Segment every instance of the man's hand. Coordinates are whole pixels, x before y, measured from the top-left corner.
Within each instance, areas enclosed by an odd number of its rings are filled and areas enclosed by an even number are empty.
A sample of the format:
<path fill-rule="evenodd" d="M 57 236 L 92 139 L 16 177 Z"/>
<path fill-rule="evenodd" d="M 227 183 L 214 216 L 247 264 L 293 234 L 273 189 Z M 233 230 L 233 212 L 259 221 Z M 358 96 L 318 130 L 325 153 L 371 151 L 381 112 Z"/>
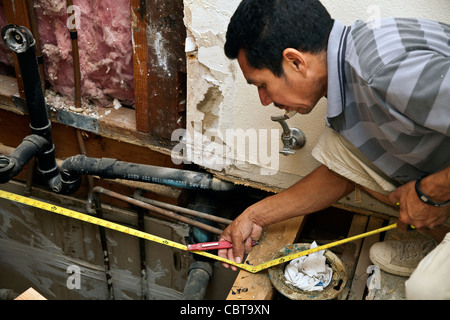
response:
<path fill-rule="evenodd" d="M 415 190 L 415 180 L 400 187 L 390 194 L 389 198 L 394 204 L 399 203 L 400 207 L 398 223 L 398 228 L 405 231 L 408 225 L 412 225 L 418 229 L 432 229 L 444 223 L 448 218 L 450 214 L 450 206 L 436 207 L 425 203 L 420 200 Z M 427 182 L 430 183 L 431 179 Z"/>
<path fill-rule="evenodd" d="M 252 246 L 251 244 L 252 240 L 258 240 L 261 236 L 263 228 L 251 219 L 251 212 L 254 208 L 250 207 L 234 220 L 224 231 L 220 237 L 219 241 L 228 241 L 234 244 L 232 249 L 222 249 L 218 250 L 218 255 L 238 263 L 242 263 L 244 254 L 248 254 L 250 251 Z M 231 266 L 232 270 L 236 271 L 238 269 L 234 266 Z M 231 267 L 225 263 L 222 265 L 226 268 Z"/>

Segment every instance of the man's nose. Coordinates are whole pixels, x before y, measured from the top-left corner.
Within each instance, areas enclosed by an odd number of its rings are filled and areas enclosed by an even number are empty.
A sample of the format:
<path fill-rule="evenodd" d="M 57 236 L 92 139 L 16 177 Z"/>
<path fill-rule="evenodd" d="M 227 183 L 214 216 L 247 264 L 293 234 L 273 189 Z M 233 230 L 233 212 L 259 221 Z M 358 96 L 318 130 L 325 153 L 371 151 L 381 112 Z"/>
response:
<path fill-rule="evenodd" d="M 267 93 L 268 92 L 264 89 L 258 89 L 258 95 L 259 93 L 260 100 L 263 106 L 266 106 L 272 103 L 273 102 L 272 100 Z"/>

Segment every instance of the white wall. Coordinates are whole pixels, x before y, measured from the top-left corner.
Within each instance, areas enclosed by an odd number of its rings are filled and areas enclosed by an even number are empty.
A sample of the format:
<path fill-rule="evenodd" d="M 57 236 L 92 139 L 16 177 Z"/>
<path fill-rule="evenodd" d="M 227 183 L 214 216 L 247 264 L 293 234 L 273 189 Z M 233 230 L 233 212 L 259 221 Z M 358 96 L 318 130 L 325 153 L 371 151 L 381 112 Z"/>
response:
<path fill-rule="evenodd" d="M 236 62 L 227 60 L 223 52 L 224 39 L 229 19 L 240 2 L 239 0 L 184 0 L 185 8 L 185 21 L 188 31 L 186 46 L 188 61 L 188 123 L 187 136 L 188 148 L 184 149 L 184 154 L 188 160 L 217 171 L 229 177 L 234 177 L 255 185 L 262 184 L 271 189 L 285 189 L 310 172 L 318 165 L 311 155 L 311 151 L 324 125 L 325 99 L 321 100 L 310 115 L 298 115 L 288 121 L 289 125 L 300 128 L 307 136 L 306 146 L 294 155 L 286 157 L 279 154 L 281 129 L 280 125 L 270 120 L 271 115 L 283 113 L 273 106 L 261 107 L 255 86 L 247 85 Z M 428 18 L 450 23 L 450 1 L 446 0 L 321 0 L 333 17 L 348 25 L 358 19 L 365 21 L 380 17 L 396 16 Z M 254 149 L 239 142 L 232 143 L 226 129 L 231 130 L 243 129 L 248 135 L 254 134 L 257 140 L 253 142 Z M 269 145 L 260 140 L 263 132 L 258 129 L 268 130 Z M 272 135 L 271 129 L 277 130 L 276 134 Z M 237 147 L 243 148 L 236 152 Z"/>

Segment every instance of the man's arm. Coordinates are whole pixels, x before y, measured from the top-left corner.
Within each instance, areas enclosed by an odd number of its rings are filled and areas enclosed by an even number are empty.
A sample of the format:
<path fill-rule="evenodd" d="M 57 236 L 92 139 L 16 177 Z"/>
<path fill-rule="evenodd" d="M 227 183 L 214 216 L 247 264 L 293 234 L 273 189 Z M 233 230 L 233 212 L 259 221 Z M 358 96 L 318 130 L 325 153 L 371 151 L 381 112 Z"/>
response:
<path fill-rule="evenodd" d="M 251 246 L 251 240 L 257 240 L 261 236 L 263 227 L 294 217 L 304 215 L 322 210 L 328 207 L 354 190 L 354 185 L 348 180 L 334 173 L 324 166 L 320 166 L 310 174 L 298 182 L 288 189 L 280 193 L 264 199 L 248 208 L 229 225 L 221 235 L 220 240 L 230 241 L 233 245 L 232 249 L 223 249 L 218 252 L 219 256 L 241 263 L 243 258 L 244 252 L 249 253 Z M 224 267 L 229 267 L 225 263 Z M 233 270 L 237 269 L 232 266 Z"/>

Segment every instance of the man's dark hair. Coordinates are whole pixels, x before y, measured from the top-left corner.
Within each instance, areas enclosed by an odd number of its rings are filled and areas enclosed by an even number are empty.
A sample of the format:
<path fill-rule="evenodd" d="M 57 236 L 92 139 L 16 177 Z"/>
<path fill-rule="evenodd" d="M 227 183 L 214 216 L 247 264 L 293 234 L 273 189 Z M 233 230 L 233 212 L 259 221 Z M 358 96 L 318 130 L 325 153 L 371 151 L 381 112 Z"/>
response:
<path fill-rule="evenodd" d="M 244 48 L 250 66 L 257 69 L 267 68 L 279 77 L 283 75 L 282 62 L 282 53 L 287 48 L 294 48 L 300 51 L 312 53 L 318 53 L 327 49 L 328 38 L 334 21 L 324 6 L 317 0 L 243 0 L 230 20 L 226 36 L 225 51 L 226 56 L 231 59 L 236 59 L 240 50 Z"/>

